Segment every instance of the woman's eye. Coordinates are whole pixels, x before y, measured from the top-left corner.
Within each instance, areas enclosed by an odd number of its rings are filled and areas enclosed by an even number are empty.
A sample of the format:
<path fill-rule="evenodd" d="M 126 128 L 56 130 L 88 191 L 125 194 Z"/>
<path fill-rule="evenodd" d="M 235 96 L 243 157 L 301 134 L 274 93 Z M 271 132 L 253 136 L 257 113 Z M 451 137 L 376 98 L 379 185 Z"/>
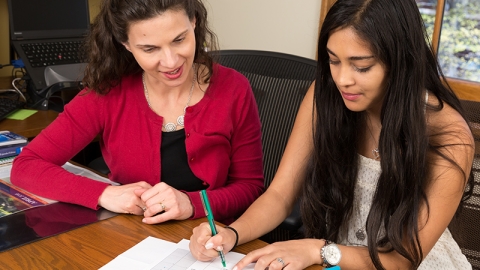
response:
<path fill-rule="evenodd" d="M 154 48 L 145 48 L 142 50 L 146 53 L 148 53 L 153 52 Z"/>
<path fill-rule="evenodd" d="M 363 73 L 367 72 L 371 69 L 371 65 L 370 67 L 362 68 L 354 67 L 354 70 L 358 72 Z"/>
<path fill-rule="evenodd" d="M 329 59 L 329 64 L 332 65 L 338 65 L 340 62 L 341 61 Z"/>
<path fill-rule="evenodd" d="M 184 41 L 185 38 L 183 38 L 185 37 L 174 40 L 175 43 L 182 43 L 180 42 Z"/>

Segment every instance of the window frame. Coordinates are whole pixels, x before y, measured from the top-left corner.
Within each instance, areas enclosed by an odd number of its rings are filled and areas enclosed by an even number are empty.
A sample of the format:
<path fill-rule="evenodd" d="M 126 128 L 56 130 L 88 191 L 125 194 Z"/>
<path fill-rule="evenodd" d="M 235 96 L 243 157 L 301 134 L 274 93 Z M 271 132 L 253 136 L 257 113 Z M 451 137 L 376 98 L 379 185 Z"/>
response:
<path fill-rule="evenodd" d="M 446 80 L 451 87 L 460 99 L 471 100 L 476 101 L 480 101 L 480 83 L 474 82 L 451 78 L 447 77 Z M 438 50 L 441 28 L 443 20 L 443 13 L 445 4 L 445 0 L 437 0 L 437 5 L 434 26 L 432 41 L 432 46 L 435 54 Z M 320 13 L 319 30 L 320 32 L 320 29 L 327 12 L 336 0 L 322 0 Z"/>

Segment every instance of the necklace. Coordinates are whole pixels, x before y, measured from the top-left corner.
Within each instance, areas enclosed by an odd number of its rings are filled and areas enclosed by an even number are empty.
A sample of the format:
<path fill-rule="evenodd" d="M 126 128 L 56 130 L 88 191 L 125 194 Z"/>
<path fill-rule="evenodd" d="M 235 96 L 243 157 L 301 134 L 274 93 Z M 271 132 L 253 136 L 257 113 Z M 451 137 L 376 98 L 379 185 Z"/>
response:
<path fill-rule="evenodd" d="M 176 131 L 178 126 L 184 127 L 184 117 L 186 112 L 186 108 L 187 108 L 190 102 L 193 92 L 194 85 L 196 80 L 195 64 L 192 66 L 194 75 L 192 80 L 192 84 L 189 93 L 188 99 L 185 107 L 183 111 L 183 115 L 178 116 L 177 119 L 177 123 L 169 122 L 163 125 L 162 123 L 162 128 L 167 132 L 171 132 Z M 147 86 L 145 82 L 145 73 L 143 73 L 142 76 L 142 81 L 144 88 L 144 92 L 148 105 L 151 110 L 155 111 L 152 107 L 149 100 L 149 96 Z"/>
<path fill-rule="evenodd" d="M 355 232 L 355 238 L 359 241 L 363 242 L 366 238 L 366 221 L 363 226 L 357 230 Z M 356 211 L 357 217 L 358 219 L 362 219 L 361 207 L 359 206 L 358 201 L 359 200 L 355 199 L 354 206 L 354 210 Z M 361 244 L 356 241 L 355 242 L 357 243 L 354 243 L 349 240 L 349 236 L 347 232 L 347 242 L 352 245 L 359 246 L 363 246 L 363 244 Z"/>
<path fill-rule="evenodd" d="M 376 147 L 372 150 L 371 149 L 372 153 L 372 154 L 374 158 L 374 160 L 379 160 L 380 157 L 379 150 L 378 146 Z M 371 136 L 375 143 L 375 139 L 371 130 L 369 126 L 367 126 L 367 130 L 368 129 Z M 371 125 L 371 120 L 369 116 L 368 118 Z"/>

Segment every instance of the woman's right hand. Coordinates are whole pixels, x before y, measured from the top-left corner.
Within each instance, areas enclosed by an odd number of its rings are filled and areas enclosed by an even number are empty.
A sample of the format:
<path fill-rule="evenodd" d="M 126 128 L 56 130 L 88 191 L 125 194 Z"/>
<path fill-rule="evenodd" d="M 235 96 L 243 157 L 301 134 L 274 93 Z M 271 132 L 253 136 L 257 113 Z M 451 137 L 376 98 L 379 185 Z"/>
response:
<path fill-rule="evenodd" d="M 210 261 L 214 259 L 219 256 L 218 251 L 223 250 L 225 254 L 232 249 L 235 243 L 236 239 L 236 235 L 232 230 L 221 227 L 216 227 L 218 234 L 212 237 L 211 229 L 208 222 L 204 222 L 198 226 L 193 229 L 193 233 L 190 239 L 189 247 L 192 254 L 197 260 L 202 261 Z"/>
<path fill-rule="evenodd" d="M 118 186 L 108 186 L 103 192 L 99 198 L 98 205 L 104 208 L 113 212 L 120 213 L 124 213 L 138 215 L 143 215 L 145 207 L 144 202 L 141 200 L 140 195 L 136 195 L 134 191 L 140 189 L 148 189 L 152 187 L 151 185 L 143 181 L 135 183 Z"/>

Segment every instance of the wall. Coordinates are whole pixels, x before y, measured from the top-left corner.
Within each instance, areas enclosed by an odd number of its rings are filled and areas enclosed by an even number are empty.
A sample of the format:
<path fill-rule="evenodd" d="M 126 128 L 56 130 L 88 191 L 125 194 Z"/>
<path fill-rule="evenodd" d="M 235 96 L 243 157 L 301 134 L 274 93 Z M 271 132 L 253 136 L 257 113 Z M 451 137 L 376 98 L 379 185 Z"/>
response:
<path fill-rule="evenodd" d="M 209 18 L 212 29 L 218 36 L 221 49 L 251 49 L 277 51 L 302 56 L 309 58 L 315 59 L 318 34 L 318 28 L 321 4 L 320 0 L 208 0 L 204 0 L 206 6 L 209 12 Z"/>
<path fill-rule="evenodd" d="M 9 20 L 8 13 L 7 0 L 0 0 L 0 64 L 4 65 L 5 64 L 9 64 L 11 59 L 10 58 L 9 29 Z M 99 6 L 101 0 L 89 0 L 90 16 L 91 20 L 98 14 Z M 12 72 L 12 67 L 5 67 L 2 69 L 0 69 L 0 77 L 6 77 L 11 76 Z"/>

